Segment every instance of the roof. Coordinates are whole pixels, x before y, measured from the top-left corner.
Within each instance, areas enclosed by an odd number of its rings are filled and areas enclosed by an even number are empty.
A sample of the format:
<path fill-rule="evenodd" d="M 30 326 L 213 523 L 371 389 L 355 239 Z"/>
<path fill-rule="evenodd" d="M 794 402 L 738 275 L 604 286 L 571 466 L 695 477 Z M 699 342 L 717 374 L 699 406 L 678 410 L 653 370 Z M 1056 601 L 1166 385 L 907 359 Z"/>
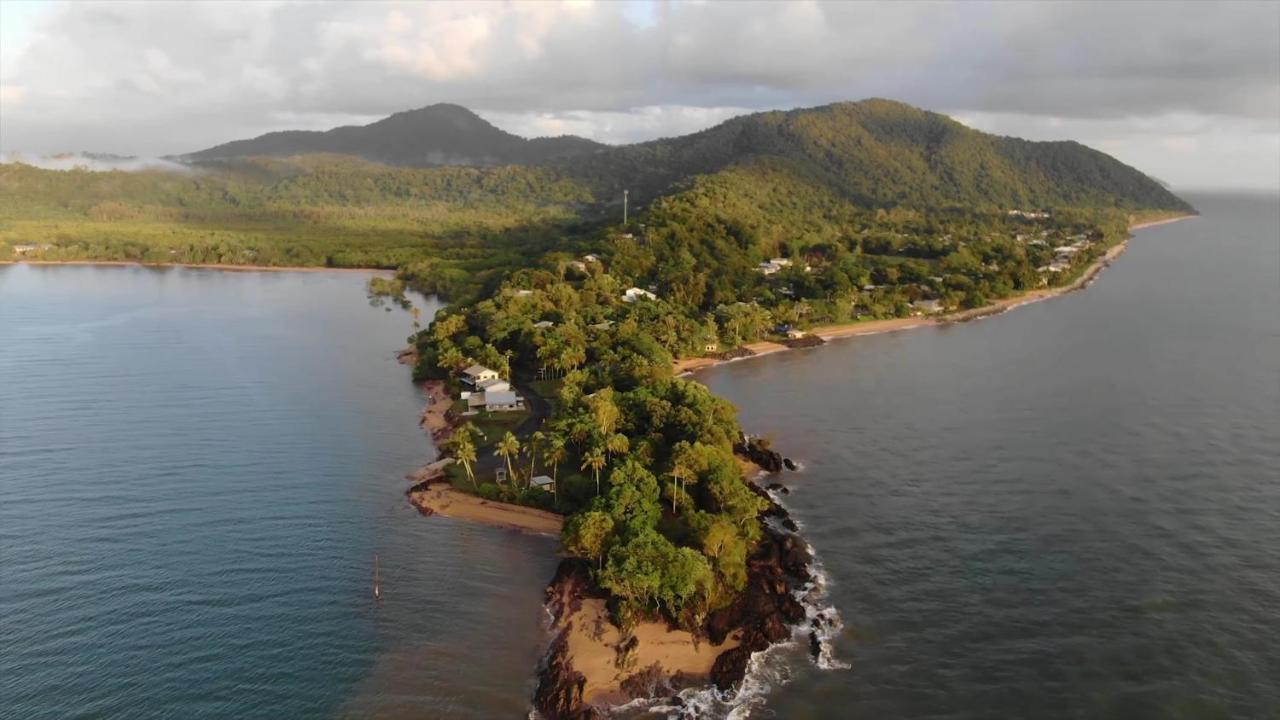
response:
<path fill-rule="evenodd" d="M 491 373 L 497 372 L 483 366 L 475 364 L 462 371 L 464 375 L 477 376 L 486 372 Z"/>
<path fill-rule="evenodd" d="M 501 386 L 501 389 L 509 389 L 510 386 L 508 382 L 499 378 L 495 378 L 479 382 L 478 387 L 482 389 L 487 390 Z"/>
<path fill-rule="evenodd" d="M 539 475 L 532 478 L 531 477 L 530 484 L 536 487 L 544 487 L 555 483 L 551 477 L 544 475 Z"/>
<path fill-rule="evenodd" d="M 491 405 L 513 405 L 517 404 L 518 397 L 514 391 L 508 390 L 500 391 L 488 391 L 484 393 L 484 399 L 486 406 Z"/>

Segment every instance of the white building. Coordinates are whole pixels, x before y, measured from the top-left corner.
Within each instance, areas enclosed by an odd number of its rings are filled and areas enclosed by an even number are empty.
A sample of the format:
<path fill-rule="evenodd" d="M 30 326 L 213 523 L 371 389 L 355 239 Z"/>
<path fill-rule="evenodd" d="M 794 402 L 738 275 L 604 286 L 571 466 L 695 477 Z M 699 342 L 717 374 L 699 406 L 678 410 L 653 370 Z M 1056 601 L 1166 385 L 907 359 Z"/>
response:
<path fill-rule="evenodd" d="M 477 364 L 464 369 L 461 374 L 463 381 L 474 387 L 478 387 L 481 382 L 488 380 L 498 379 L 499 375 L 496 371 Z"/>
<path fill-rule="evenodd" d="M 944 308 L 943 304 L 938 300 L 918 300 L 911 303 L 912 307 L 921 312 L 931 314 L 942 312 Z"/>
<path fill-rule="evenodd" d="M 622 297 L 623 302 L 633 303 L 641 299 L 657 300 L 657 295 L 651 292 L 637 287 L 631 287 L 625 291 Z"/>
<path fill-rule="evenodd" d="M 551 477 L 543 475 L 539 475 L 531 478 L 530 483 L 531 487 L 537 488 L 549 492 L 553 492 L 555 488 L 555 482 Z"/>
<path fill-rule="evenodd" d="M 495 378 L 482 381 L 476 386 L 477 390 L 485 392 L 502 391 L 507 391 L 511 389 L 510 384 L 506 381 L 499 378 Z"/>

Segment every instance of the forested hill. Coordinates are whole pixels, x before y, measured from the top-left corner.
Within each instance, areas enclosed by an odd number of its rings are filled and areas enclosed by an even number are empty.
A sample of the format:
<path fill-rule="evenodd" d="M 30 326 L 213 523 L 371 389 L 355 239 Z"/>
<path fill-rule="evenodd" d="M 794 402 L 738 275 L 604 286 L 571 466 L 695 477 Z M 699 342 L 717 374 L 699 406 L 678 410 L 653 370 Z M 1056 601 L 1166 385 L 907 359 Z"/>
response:
<path fill-rule="evenodd" d="M 1076 142 L 1036 142 L 982 133 L 947 117 L 890 100 L 872 99 L 813 108 L 744 115 L 695 134 L 624 146 L 608 146 L 577 137 L 525 139 L 501 130 L 462 106 L 441 104 L 396 114 L 367 126 L 338 128 L 324 132 L 280 132 L 222 145 L 179 158 L 194 163 L 260 156 L 291 156 L 326 153 L 356 156 L 372 162 L 409 167 L 527 165 L 543 166 L 587 186 L 601 204 L 617 203 L 626 188 L 639 206 L 685 188 L 697 176 L 764 164 L 770 168 L 784 167 L 808 184 L 820 186 L 848 202 L 863 207 L 963 207 L 978 208 L 1103 207 L 1191 211 L 1190 206 L 1140 171 Z"/>
<path fill-rule="evenodd" d="M 641 203 L 666 194 L 692 177 L 765 162 L 770 166 L 787 165 L 791 173 L 823 187 L 850 202 L 865 207 L 940 207 L 951 206 L 1021 208 L 1065 206 L 1135 208 L 1192 211 L 1189 205 L 1149 177 L 1103 153 L 1074 142 L 1033 142 L 975 131 L 943 115 L 887 100 L 874 99 L 785 112 L 767 112 L 738 117 L 691 135 L 613 148 L 551 163 L 592 187 L 599 197 L 618 197 L 626 187 Z"/>
<path fill-rule="evenodd" d="M 398 113 L 366 126 L 345 126 L 326 131 L 291 131 L 270 133 L 256 138 L 231 142 L 179 157 L 186 162 L 201 162 L 258 156 L 289 156 L 313 154 L 345 154 L 384 164 L 414 167 L 460 166 L 487 166 L 540 163 L 552 159 L 592 152 L 605 146 L 574 136 L 527 139 L 502 131 L 466 108 L 449 104 L 436 104 L 415 110 Z"/>

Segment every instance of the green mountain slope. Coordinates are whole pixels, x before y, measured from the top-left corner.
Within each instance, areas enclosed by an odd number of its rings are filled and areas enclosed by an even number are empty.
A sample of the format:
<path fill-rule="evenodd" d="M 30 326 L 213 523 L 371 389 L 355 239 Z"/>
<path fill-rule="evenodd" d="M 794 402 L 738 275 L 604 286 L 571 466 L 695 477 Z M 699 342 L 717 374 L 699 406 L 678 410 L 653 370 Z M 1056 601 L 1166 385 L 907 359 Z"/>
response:
<path fill-rule="evenodd" d="M 180 157 L 190 163 L 256 156 L 290 156 L 322 153 L 351 155 L 382 164 L 415 167 L 459 166 L 487 166 L 536 163 L 555 158 L 591 152 L 604 146 L 592 141 L 572 136 L 527 139 L 502 131 L 466 108 L 449 104 L 438 104 L 398 113 L 369 125 L 340 127 L 327 131 L 291 131 L 270 133 L 256 138 L 230 142 Z"/>
<path fill-rule="evenodd" d="M 947 117 L 896 102 L 878 99 L 784 112 L 768 112 L 739 117 L 705 131 L 686 136 L 609 149 L 552 163 L 558 168 L 593 187 L 599 197 L 614 198 L 626 187 L 638 198 L 651 199 L 668 193 L 692 176 L 765 161 L 783 161 L 798 175 L 856 204 L 869 207 L 897 206 L 940 207 L 955 205 L 1015 208 L 1062 206 L 1190 210 L 1190 206 L 1150 178 L 1111 157 L 1074 142 L 1034 142 L 991 135 L 970 129 Z"/>

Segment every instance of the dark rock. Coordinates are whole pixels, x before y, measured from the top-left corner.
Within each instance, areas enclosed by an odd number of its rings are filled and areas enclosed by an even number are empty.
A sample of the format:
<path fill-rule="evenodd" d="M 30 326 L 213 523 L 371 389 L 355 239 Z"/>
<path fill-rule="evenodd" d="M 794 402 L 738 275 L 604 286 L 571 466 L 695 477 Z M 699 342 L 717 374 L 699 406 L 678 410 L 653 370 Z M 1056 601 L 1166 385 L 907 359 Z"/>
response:
<path fill-rule="evenodd" d="M 745 676 L 747 666 L 751 656 L 751 651 L 741 646 L 726 651 L 717 657 L 710 674 L 711 678 L 717 689 L 723 692 L 736 688 Z"/>
<path fill-rule="evenodd" d="M 605 717 L 597 708 L 584 704 L 583 699 L 586 678 L 574 669 L 568 651 L 568 633 L 572 627 L 563 629 L 552 643 L 539 668 L 539 681 L 534 700 L 535 707 L 548 720 L 594 720 Z M 588 597 L 601 597 L 601 592 L 590 579 L 590 563 L 579 559 L 569 558 L 562 561 L 546 591 L 547 606 L 557 623 L 568 614 L 580 608 L 582 599 Z"/>
<path fill-rule="evenodd" d="M 816 335 L 809 334 L 796 338 L 788 338 L 781 340 L 781 343 L 792 349 L 806 348 L 820 346 L 826 343 L 825 339 Z"/>
<path fill-rule="evenodd" d="M 779 610 L 786 622 L 793 624 L 797 624 L 801 622 L 805 619 L 806 613 L 803 605 L 793 596 L 789 594 L 779 600 Z"/>
<path fill-rule="evenodd" d="M 649 698 L 672 694 L 675 690 L 659 662 L 655 663 L 624 679 L 620 684 L 621 690 L 631 698 Z"/>
<path fill-rule="evenodd" d="M 778 492 L 785 495 L 790 493 L 789 488 L 785 486 L 780 483 L 772 483 L 767 486 L 767 490 Z"/>
<path fill-rule="evenodd" d="M 783 464 L 786 469 L 790 471 L 795 471 L 798 469 L 798 465 L 790 458 L 783 458 Z"/>
<path fill-rule="evenodd" d="M 583 703 L 583 693 L 586 681 L 586 677 L 574 670 L 568 655 L 567 629 L 553 641 L 539 673 L 539 684 L 534 697 L 535 708 L 548 720 L 596 720 L 604 716 L 596 709 Z"/>
<path fill-rule="evenodd" d="M 821 651 L 821 643 L 816 631 L 811 631 L 809 635 L 810 645 L 810 652 L 812 657 L 815 661 L 820 657 Z"/>
<path fill-rule="evenodd" d="M 781 614 L 776 612 L 761 620 L 760 629 L 761 634 L 770 644 L 780 642 L 789 638 L 791 634 L 788 629 Z"/>
<path fill-rule="evenodd" d="M 773 473 L 781 471 L 782 467 L 782 456 L 777 452 L 767 447 L 760 439 L 744 436 L 742 440 L 733 446 L 734 452 L 746 458 L 768 472 Z"/>

